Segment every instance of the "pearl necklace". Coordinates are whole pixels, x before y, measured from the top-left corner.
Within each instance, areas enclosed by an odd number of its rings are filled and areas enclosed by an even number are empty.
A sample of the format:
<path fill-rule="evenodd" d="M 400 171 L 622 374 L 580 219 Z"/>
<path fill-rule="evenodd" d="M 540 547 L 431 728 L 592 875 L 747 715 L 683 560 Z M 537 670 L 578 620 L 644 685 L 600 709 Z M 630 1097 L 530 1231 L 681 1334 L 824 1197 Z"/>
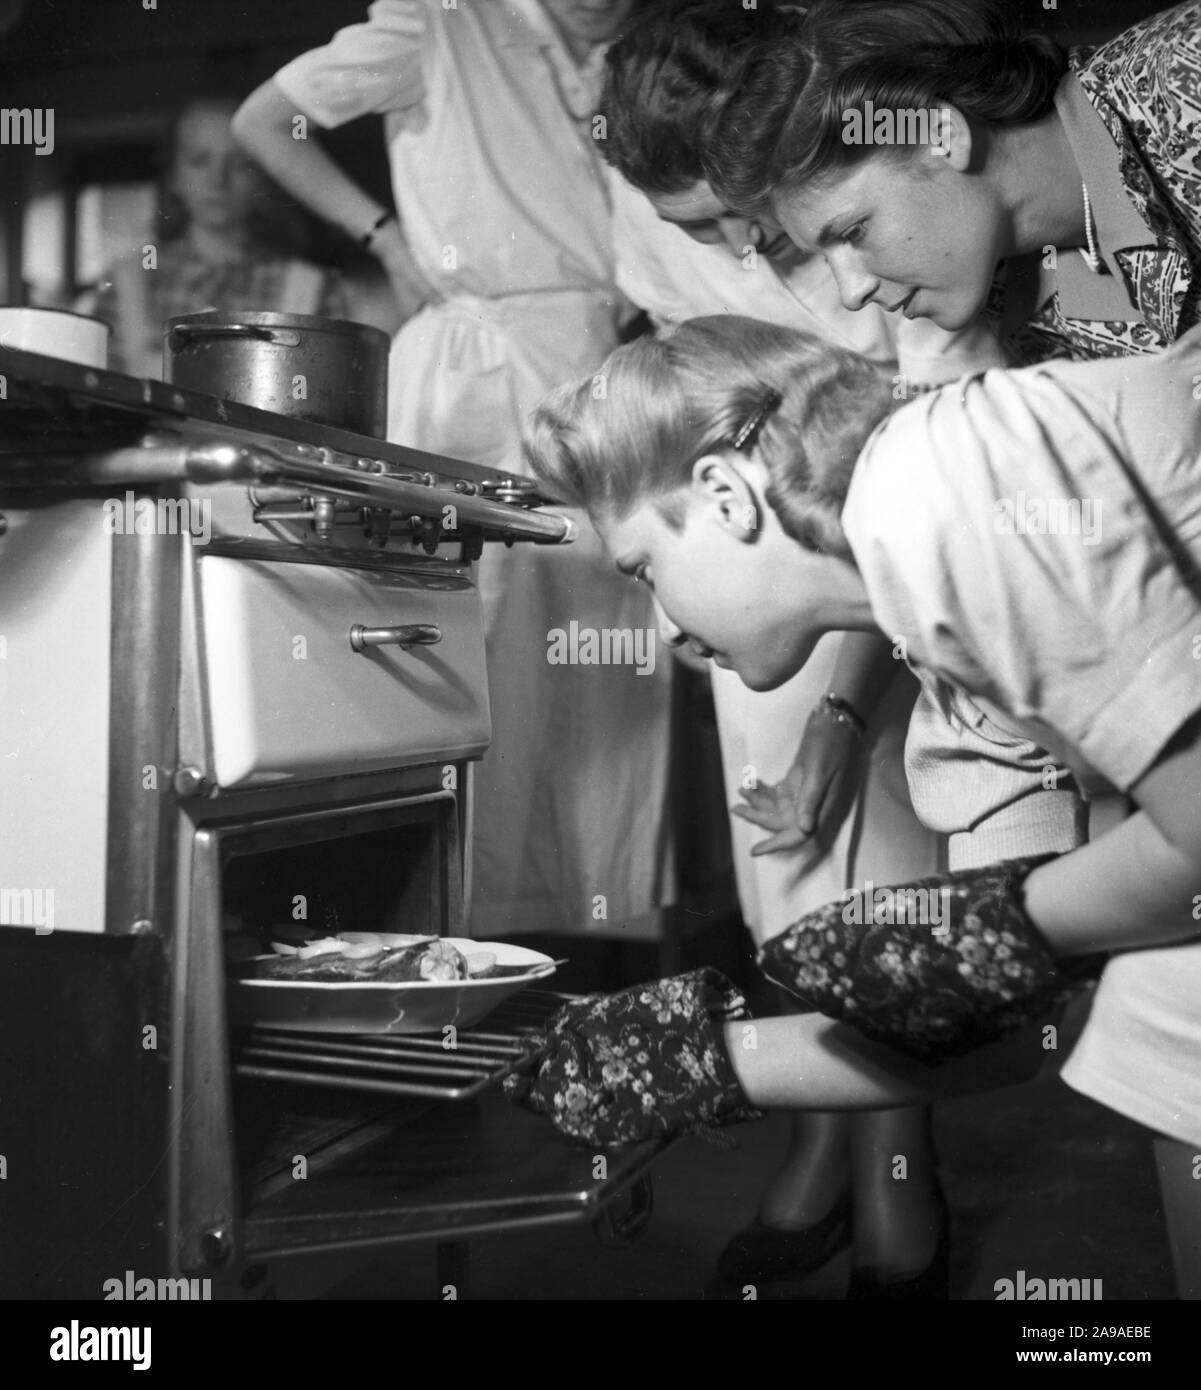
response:
<path fill-rule="evenodd" d="M 1102 258 L 1098 247 L 1091 203 L 1086 185 L 1082 184 L 1084 204 L 1085 228 L 1087 243 L 1087 250 L 1080 248 L 1080 252 L 1091 272 L 1100 274 L 1102 267 Z"/>

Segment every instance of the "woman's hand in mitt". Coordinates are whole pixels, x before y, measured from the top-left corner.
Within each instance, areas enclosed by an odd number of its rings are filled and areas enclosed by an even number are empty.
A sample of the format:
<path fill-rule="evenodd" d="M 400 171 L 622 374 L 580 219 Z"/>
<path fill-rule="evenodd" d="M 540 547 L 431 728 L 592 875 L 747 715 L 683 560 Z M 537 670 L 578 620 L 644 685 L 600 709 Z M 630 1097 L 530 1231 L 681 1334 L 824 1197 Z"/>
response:
<path fill-rule="evenodd" d="M 566 1138 L 600 1148 L 613 1148 L 759 1117 L 738 1084 L 725 1044 L 723 1028 L 727 1022 L 748 1017 L 743 999 L 724 976 L 708 968 L 603 995 L 585 996 L 564 1006 L 550 1019 L 544 1030 L 530 1039 L 526 1066 L 504 1082 L 506 1094 L 516 1103 L 548 1116 Z"/>
<path fill-rule="evenodd" d="M 1050 855 L 926 878 L 906 886 L 848 891 L 842 900 L 810 914 L 762 946 L 758 960 L 766 975 L 823 1013 L 854 1026 L 860 1033 L 929 1064 L 964 1054 L 1015 1030 L 1063 1001 L 1097 973 L 1099 957 L 1058 962 L 1023 907 L 1021 886 L 1029 873 Z"/>

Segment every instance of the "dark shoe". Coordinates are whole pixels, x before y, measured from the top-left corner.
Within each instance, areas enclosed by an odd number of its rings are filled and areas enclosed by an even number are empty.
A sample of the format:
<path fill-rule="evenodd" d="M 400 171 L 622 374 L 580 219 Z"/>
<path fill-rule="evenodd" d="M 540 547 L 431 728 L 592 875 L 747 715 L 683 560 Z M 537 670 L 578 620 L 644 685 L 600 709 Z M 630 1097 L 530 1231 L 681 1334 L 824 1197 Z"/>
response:
<path fill-rule="evenodd" d="M 853 1268 L 845 1300 L 947 1301 L 949 1297 L 950 1230 L 949 1211 L 940 1193 L 939 1202 L 941 1210 L 939 1238 L 933 1257 L 925 1269 L 911 1275 L 902 1276 L 884 1275 L 869 1267 Z"/>
<path fill-rule="evenodd" d="M 722 1278 L 733 1284 L 779 1281 L 796 1278 L 821 1267 L 851 1241 L 851 1199 L 847 1193 L 826 1216 L 812 1225 L 794 1230 L 767 1225 L 757 1220 L 730 1240 L 719 1257 L 718 1266 Z"/>

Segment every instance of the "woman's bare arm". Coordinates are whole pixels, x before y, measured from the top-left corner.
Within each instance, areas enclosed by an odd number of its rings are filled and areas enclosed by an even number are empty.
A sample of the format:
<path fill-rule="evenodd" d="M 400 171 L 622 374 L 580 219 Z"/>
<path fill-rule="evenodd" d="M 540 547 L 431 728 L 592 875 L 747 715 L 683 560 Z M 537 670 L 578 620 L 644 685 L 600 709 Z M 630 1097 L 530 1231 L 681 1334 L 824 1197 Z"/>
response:
<path fill-rule="evenodd" d="M 807 719 L 794 760 L 780 783 L 742 787 L 743 801 L 731 808 L 734 815 L 771 833 L 751 849 L 754 856 L 813 848 L 815 835 L 829 842 L 851 808 L 860 774 L 861 734 L 833 718 L 821 700 Z M 865 723 L 870 723 L 896 673 L 891 641 L 876 630 L 843 632 L 831 681 L 830 691 L 847 702 Z"/>
<path fill-rule="evenodd" d="M 272 78 L 253 92 L 235 114 L 232 129 L 240 145 L 280 185 L 316 215 L 339 228 L 358 242 L 387 210 L 349 177 L 314 137 L 310 123 Z M 438 296 L 414 263 L 398 220 L 391 220 L 377 230 L 369 248 L 386 270 L 404 318 Z"/>
<path fill-rule="evenodd" d="M 1025 907 L 1052 948 L 1063 955 L 1164 946 L 1201 936 L 1201 723 L 1201 717 L 1196 717 L 1179 733 L 1156 764 L 1131 791 L 1139 811 L 1095 841 L 1033 871 L 1025 882 Z"/>
<path fill-rule="evenodd" d="M 234 115 L 232 130 L 241 147 L 282 187 L 320 217 L 358 240 L 385 209 L 358 185 L 334 161 L 316 139 L 309 122 L 272 78 L 255 90 Z"/>
<path fill-rule="evenodd" d="M 790 1015 L 726 1024 L 724 1038 L 738 1079 L 752 1104 L 765 1109 L 853 1110 L 883 1109 L 918 1104 L 1025 1082 L 1036 1076 L 1046 1059 L 1044 1027 L 1059 1022 L 1057 1011 L 1002 1040 L 933 1068 L 872 1042 L 849 1027 L 819 1014 Z"/>
<path fill-rule="evenodd" d="M 870 632 L 848 632 L 843 634 L 831 681 L 832 691 L 848 701 L 866 722 L 870 722 L 878 705 L 888 691 L 897 668 L 892 641 L 874 629 Z"/>

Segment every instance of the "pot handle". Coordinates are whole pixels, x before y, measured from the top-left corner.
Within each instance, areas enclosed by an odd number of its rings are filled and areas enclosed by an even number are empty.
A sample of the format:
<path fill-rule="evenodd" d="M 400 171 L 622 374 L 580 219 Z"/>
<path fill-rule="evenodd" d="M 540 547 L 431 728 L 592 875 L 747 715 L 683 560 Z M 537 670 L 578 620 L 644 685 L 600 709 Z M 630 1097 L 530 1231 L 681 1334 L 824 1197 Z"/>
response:
<path fill-rule="evenodd" d="M 300 334 L 295 330 L 240 323 L 218 323 L 214 324 L 180 324 L 171 326 L 168 331 L 169 348 L 174 351 L 177 339 L 185 341 L 190 338 L 221 337 L 250 338 L 273 343 L 280 346 L 295 347 L 300 345 Z"/>

